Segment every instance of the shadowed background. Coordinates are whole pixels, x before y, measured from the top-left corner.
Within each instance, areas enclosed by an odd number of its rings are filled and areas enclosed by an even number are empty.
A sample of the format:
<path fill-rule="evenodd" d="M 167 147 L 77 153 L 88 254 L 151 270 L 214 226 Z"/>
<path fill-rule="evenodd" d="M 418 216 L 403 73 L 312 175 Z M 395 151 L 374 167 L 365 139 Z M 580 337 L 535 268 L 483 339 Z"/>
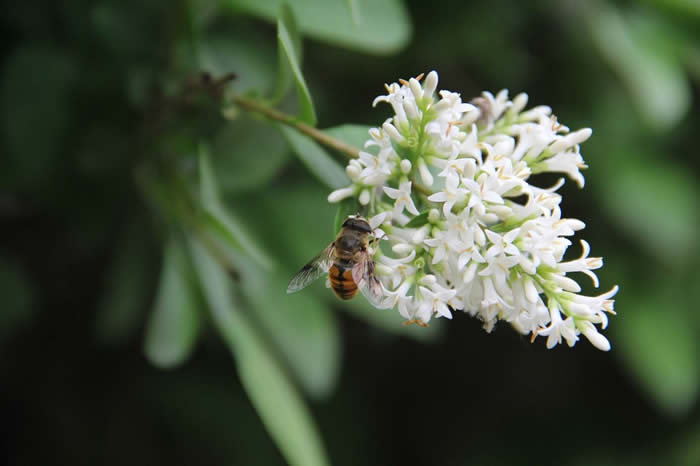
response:
<path fill-rule="evenodd" d="M 569 128 L 593 127 L 593 137 L 580 148 L 589 167 L 583 191 L 566 181 L 562 212 L 588 224 L 568 253 L 577 258 L 582 237 L 604 261 L 600 291 L 578 276 L 587 295 L 621 285 L 608 331 L 612 352 L 598 352 L 584 338 L 574 348 L 545 349 L 543 338 L 533 344 L 502 323 L 488 335 L 477 321 L 459 312 L 451 322 L 433 321 L 429 330 L 402 327 L 397 312 L 368 309 L 361 298 L 343 305 L 320 283 L 298 295 L 284 295 L 288 278 L 333 239 L 335 208 L 325 201 L 330 189 L 299 158 L 292 139 L 273 124 L 226 105 L 227 92 L 271 99 L 279 90 L 277 19 L 281 2 L 260 0 L 148 2 L 106 1 L 12 2 L 3 6 L 0 81 L 0 148 L 4 168 L 0 172 L 0 446 L 9 464 L 189 464 L 282 465 L 318 448 L 302 434 L 309 418 L 276 405 L 287 386 L 308 410 L 331 464 L 491 465 L 508 464 L 606 465 L 700 464 L 700 312 L 699 240 L 700 190 L 697 140 L 700 69 L 700 6 L 693 0 L 599 1 L 446 1 L 435 7 L 419 1 L 289 1 L 303 42 L 303 72 L 318 115 L 318 126 L 360 146 L 368 125 L 379 125 L 390 115 L 389 106 L 370 107 L 384 84 L 434 69 L 440 73 L 439 89 L 454 90 L 467 100 L 485 90 L 529 93 L 531 106 L 547 104 Z M 203 223 L 189 197 L 206 170 L 197 155 L 207 148 L 224 223 Z M 207 263 L 205 238 L 225 230 L 224 249 L 234 245 L 229 269 Z M 290 114 L 298 111 L 293 92 L 277 96 L 277 103 Z M 537 184 L 549 187 L 558 177 L 540 177 Z M 270 436 L 257 412 L 264 410 L 265 423 L 278 433 Z M 235 80 L 215 82 L 229 72 Z M 226 322 L 227 312 L 243 320 Z"/>

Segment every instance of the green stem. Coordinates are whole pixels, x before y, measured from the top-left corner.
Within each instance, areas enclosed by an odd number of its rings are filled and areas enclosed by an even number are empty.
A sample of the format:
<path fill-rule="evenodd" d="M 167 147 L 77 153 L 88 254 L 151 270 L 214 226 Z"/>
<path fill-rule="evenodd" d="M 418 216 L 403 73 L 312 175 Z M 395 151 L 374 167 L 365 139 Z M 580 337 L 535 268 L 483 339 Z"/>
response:
<path fill-rule="evenodd" d="M 284 113 L 276 109 L 267 106 L 255 100 L 239 95 L 235 95 L 232 99 L 238 106 L 246 110 L 260 114 L 289 126 L 310 137 L 320 143 L 343 154 L 349 158 L 358 158 L 360 149 L 345 143 L 328 135 L 320 130 L 300 121 L 296 117 Z"/>

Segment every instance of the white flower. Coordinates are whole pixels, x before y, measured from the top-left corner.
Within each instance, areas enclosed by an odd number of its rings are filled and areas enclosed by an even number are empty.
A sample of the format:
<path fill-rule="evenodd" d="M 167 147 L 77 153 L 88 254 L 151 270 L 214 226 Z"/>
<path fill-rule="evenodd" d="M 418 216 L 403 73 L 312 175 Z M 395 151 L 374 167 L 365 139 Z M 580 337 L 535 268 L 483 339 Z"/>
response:
<path fill-rule="evenodd" d="M 583 251 L 581 256 L 579 259 L 566 262 L 560 262 L 558 266 L 559 271 L 566 273 L 569 272 L 582 272 L 589 276 L 596 288 L 599 286 L 599 281 L 597 275 L 591 271 L 602 267 L 604 261 L 599 257 L 588 257 L 590 250 L 590 246 L 585 240 L 581 240 L 582 247 Z"/>
<path fill-rule="evenodd" d="M 385 193 L 391 198 L 396 200 L 393 212 L 393 216 L 396 217 L 402 213 L 404 208 L 414 215 L 420 215 L 411 197 L 411 181 L 404 181 L 400 183 L 399 189 L 392 188 L 387 186 L 383 188 Z"/>
<path fill-rule="evenodd" d="M 395 291 L 387 291 L 388 296 L 385 305 L 388 307 L 393 307 L 398 305 L 400 315 L 406 319 L 410 320 L 415 318 L 415 313 L 411 308 L 413 298 L 406 295 L 411 286 L 411 281 L 404 281 L 399 285 Z"/>
<path fill-rule="evenodd" d="M 418 313 L 426 324 L 434 313 L 439 317 L 444 317 L 448 319 L 452 319 L 452 315 L 446 303 L 456 295 L 456 290 L 445 289 L 435 292 L 423 286 L 420 286 L 420 292 L 423 298 L 420 304 Z"/>
<path fill-rule="evenodd" d="M 449 247 L 455 254 L 459 254 L 457 261 L 457 269 L 461 270 L 472 261 L 480 263 L 486 262 L 480 251 L 480 249 L 474 241 L 474 227 L 467 227 L 462 234 L 451 237 Z"/>
<path fill-rule="evenodd" d="M 450 233 L 448 231 L 438 230 L 434 230 L 432 238 L 426 239 L 424 241 L 425 244 L 432 248 L 435 248 L 433 255 L 432 264 L 436 264 L 442 261 L 446 256 L 449 244 Z"/>
<path fill-rule="evenodd" d="M 589 256 L 590 246 L 581 239 L 583 254 L 577 259 L 563 261 L 572 237 L 586 226 L 579 220 L 561 217 L 562 196 L 556 192 L 564 183 L 563 179 L 547 189 L 532 184 L 531 175 L 544 172 L 563 172 L 583 187 L 581 171 L 586 168 L 579 147 L 593 133 L 588 127 L 574 132 L 557 121 L 549 107 L 539 106 L 526 110 L 527 94 L 520 94 L 510 101 L 506 90 L 495 95 L 487 91 L 468 104 L 457 93 L 441 89 L 437 94 L 438 74 L 431 70 L 421 86 L 420 77 L 386 85 L 387 94 L 376 98 L 373 105 L 383 102 L 390 104 L 395 114 L 369 133 L 369 138 L 358 158 L 350 161 L 345 169 L 353 184 L 330 193 L 330 203 L 354 196 L 365 210 L 376 237 L 384 240 L 387 247 L 373 247 L 377 272 L 386 296 L 380 307 L 393 307 L 410 323 L 427 324 L 433 316 L 451 318 L 458 310 L 480 319 L 488 332 L 500 321 L 507 322 L 522 333 L 545 337 L 548 349 L 564 341 L 572 347 L 583 334 L 597 349 L 608 350 L 611 344 L 598 330 L 606 328 L 609 314 L 614 314 L 615 287 L 599 296 L 586 297 L 570 274 L 578 271 L 589 276 L 597 288 L 599 282 L 593 271 L 603 266 L 602 258 Z"/>
<path fill-rule="evenodd" d="M 427 199 L 433 202 L 443 202 L 443 211 L 445 216 L 449 216 L 453 207 L 456 203 L 464 201 L 466 199 L 467 191 L 463 188 L 459 187 L 459 176 L 454 171 L 450 171 L 447 175 L 444 190 L 432 195 Z"/>
<path fill-rule="evenodd" d="M 563 336 L 567 343 L 571 347 L 578 341 L 578 337 L 576 334 L 576 330 L 573 318 L 569 317 L 562 321 L 561 315 L 558 309 L 550 307 L 550 311 L 551 321 L 548 327 L 538 331 L 536 335 L 547 336 L 546 346 L 550 349 L 561 342 Z"/>
<path fill-rule="evenodd" d="M 560 152 L 554 156 L 546 159 L 539 164 L 533 167 L 533 173 L 548 172 L 558 172 L 565 173 L 579 185 L 579 187 L 583 187 L 585 183 L 585 179 L 579 170 L 587 168 L 587 166 L 579 153 L 570 151 Z"/>

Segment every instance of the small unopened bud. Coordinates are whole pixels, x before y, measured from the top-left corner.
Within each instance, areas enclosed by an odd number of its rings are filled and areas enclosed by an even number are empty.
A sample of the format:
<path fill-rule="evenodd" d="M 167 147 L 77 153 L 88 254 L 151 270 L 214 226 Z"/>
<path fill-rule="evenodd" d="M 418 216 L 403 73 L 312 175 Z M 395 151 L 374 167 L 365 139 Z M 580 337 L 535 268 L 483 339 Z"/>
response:
<path fill-rule="evenodd" d="M 409 174 L 412 168 L 412 166 L 411 162 L 407 159 L 402 159 L 400 163 L 400 169 L 403 174 Z"/>
<path fill-rule="evenodd" d="M 509 217 L 513 214 L 513 212 L 512 208 L 506 205 L 492 205 L 488 208 L 501 219 L 505 219 Z"/>
<path fill-rule="evenodd" d="M 432 274 L 427 274 L 419 280 L 419 283 L 423 285 L 432 285 L 436 283 L 437 281 L 436 277 Z"/>
<path fill-rule="evenodd" d="M 423 89 L 420 84 L 418 80 L 412 77 L 409 81 L 409 87 L 415 98 L 418 102 L 423 96 Z"/>
<path fill-rule="evenodd" d="M 486 243 L 486 237 L 482 229 L 483 228 L 475 227 L 474 230 L 474 240 L 477 245 L 482 246 Z"/>
<path fill-rule="evenodd" d="M 405 243 L 397 243 L 392 247 L 392 251 L 399 255 L 406 255 L 410 253 L 413 249 L 413 247 Z"/>
<path fill-rule="evenodd" d="M 577 231 L 581 230 L 585 228 L 585 224 L 582 220 L 575 219 L 571 218 L 573 219 L 566 219 L 566 223 L 572 230 Z"/>
<path fill-rule="evenodd" d="M 508 110 L 509 115 L 516 115 L 524 109 L 527 104 L 528 100 L 528 95 L 525 93 L 520 93 L 512 100 L 512 106 Z"/>
<path fill-rule="evenodd" d="M 431 187 L 433 184 L 433 177 L 431 173 L 423 159 L 421 158 L 418 162 L 418 167 L 421 178 L 423 182 L 427 187 Z"/>
<path fill-rule="evenodd" d="M 346 168 L 346 172 L 349 177 L 354 180 L 356 180 L 359 176 L 361 172 L 361 167 L 358 165 L 352 164 L 348 164 Z"/>
<path fill-rule="evenodd" d="M 599 333 L 595 327 L 590 321 L 586 320 L 579 320 L 576 324 L 578 328 L 595 347 L 603 351 L 609 351 L 611 347 L 610 343 L 604 336 Z"/>
<path fill-rule="evenodd" d="M 584 128 L 571 133 L 567 137 L 575 144 L 580 144 L 584 142 L 591 137 L 592 133 L 592 128 Z"/>
<path fill-rule="evenodd" d="M 370 199 L 370 194 L 369 190 L 365 189 L 361 193 L 359 197 L 359 201 L 361 205 L 366 205 L 369 203 Z"/>
<path fill-rule="evenodd" d="M 463 175 L 464 177 L 469 179 L 473 179 L 476 173 L 477 169 L 477 167 L 476 160 L 472 159 L 467 159 L 466 163 L 465 163 L 463 171 Z"/>
<path fill-rule="evenodd" d="M 352 186 L 347 187 L 339 189 L 332 192 L 328 195 L 328 202 L 332 203 L 336 203 L 340 201 L 353 195 L 356 189 Z"/>
<path fill-rule="evenodd" d="M 470 283 L 473 281 L 476 274 L 477 268 L 477 263 L 473 262 L 467 266 L 463 275 L 463 279 L 464 283 Z"/>
<path fill-rule="evenodd" d="M 373 230 L 376 229 L 385 222 L 390 215 L 390 212 L 382 212 L 369 219 L 370 226 Z"/>
<path fill-rule="evenodd" d="M 407 100 L 403 102 L 403 107 L 405 110 L 407 117 L 412 120 L 416 120 L 421 117 L 418 109 L 414 101 Z"/>
<path fill-rule="evenodd" d="M 433 223 L 437 222 L 440 218 L 440 212 L 436 209 L 431 209 L 428 214 L 428 218 L 429 222 Z"/>
<path fill-rule="evenodd" d="M 412 235 L 411 240 L 412 243 L 417 245 L 422 244 L 429 230 L 429 226 L 428 225 L 424 225 L 424 226 L 416 230 L 416 232 Z"/>
<path fill-rule="evenodd" d="M 400 134 L 396 127 L 387 121 L 382 126 L 382 128 L 386 134 L 388 134 L 390 138 L 398 144 L 402 144 L 405 140 L 404 136 Z"/>
<path fill-rule="evenodd" d="M 432 96 L 435 91 L 437 87 L 438 81 L 438 73 L 435 71 L 430 71 L 424 81 L 423 89 L 424 95 L 433 97 Z"/>
<path fill-rule="evenodd" d="M 524 280 L 525 295 L 528 301 L 534 304 L 538 301 L 539 297 L 539 293 L 533 281 L 528 276 Z"/>

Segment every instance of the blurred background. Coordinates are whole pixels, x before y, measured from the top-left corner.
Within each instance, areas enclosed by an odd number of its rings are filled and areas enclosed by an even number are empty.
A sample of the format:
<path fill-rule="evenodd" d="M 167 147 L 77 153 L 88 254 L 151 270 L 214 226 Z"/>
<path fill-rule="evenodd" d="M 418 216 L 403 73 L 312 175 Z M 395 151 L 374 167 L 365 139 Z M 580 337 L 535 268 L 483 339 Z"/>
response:
<path fill-rule="evenodd" d="M 597 1 L 443 1 L 297 0 L 278 22 L 281 2 L 269 0 L 32 1 L 3 4 L 0 81 L 2 171 L 0 175 L 0 445 L 7 464 L 390 465 L 539 464 L 576 465 L 700 465 L 700 311 L 700 256 L 700 166 L 696 139 L 700 121 L 700 4 L 695 0 Z M 440 88 L 460 92 L 466 101 L 485 90 L 529 93 L 531 106 L 545 104 L 570 128 L 593 127 L 593 137 L 581 147 L 589 167 L 583 191 L 570 182 L 563 188 L 563 215 L 584 220 L 593 256 L 604 256 L 600 291 L 581 281 L 589 295 L 621 285 L 608 331 L 613 350 L 603 354 L 584 341 L 546 351 L 543 338 L 531 344 L 505 324 L 486 335 L 479 322 L 460 313 L 449 323 L 435 321 L 428 330 L 402 327 L 397 312 L 368 309 L 362 297 L 342 305 L 321 283 L 291 297 L 284 294 L 289 277 L 332 240 L 335 211 L 325 200 L 332 187 L 319 181 L 318 158 L 344 164 L 346 160 L 229 103 L 231 94 L 245 95 L 294 114 L 307 103 L 289 62 L 299 62 L 317 115 L 317 126 L 359 146 L 369 126 L 381 124 L 390 114 L 388 106 L 372 109 L 372 99 L 384 91 L 383 84 L 435 69 L 440 73 Z"/>

